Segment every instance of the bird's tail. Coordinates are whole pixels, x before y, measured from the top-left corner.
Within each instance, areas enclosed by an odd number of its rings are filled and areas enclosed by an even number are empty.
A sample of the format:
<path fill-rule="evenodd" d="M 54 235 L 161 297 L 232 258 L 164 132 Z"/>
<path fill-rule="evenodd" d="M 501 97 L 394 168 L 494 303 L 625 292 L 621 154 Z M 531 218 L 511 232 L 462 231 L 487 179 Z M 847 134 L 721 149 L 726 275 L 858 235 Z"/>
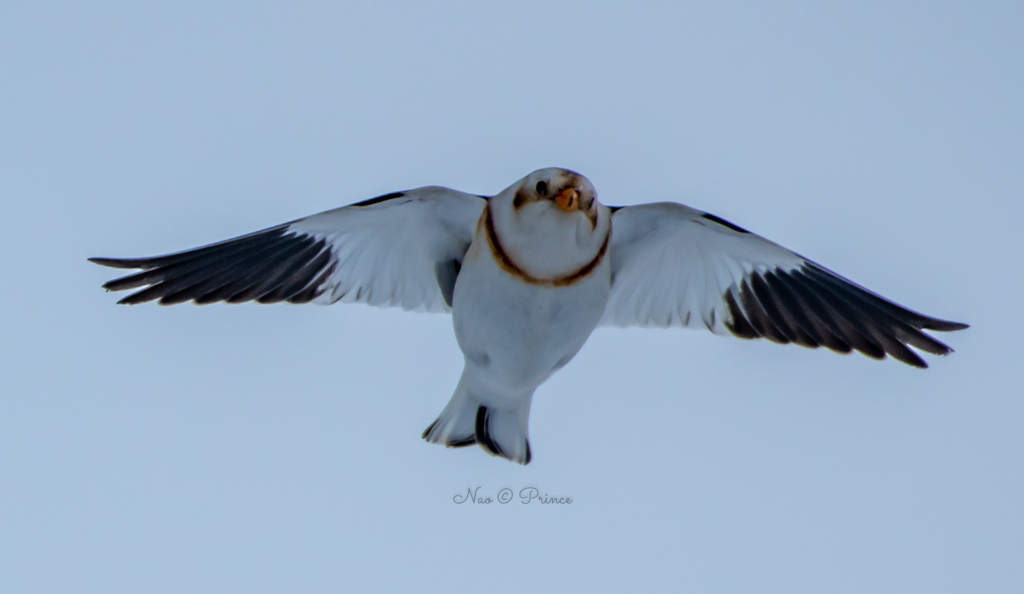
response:
<path fill-rule="evenodd" d="M 515 408 L 508 409 L 486 404 L 463 388 L 461 381 L 459 387 L 438 418 L 424 432 L 422 436 L 427 442 L 444 444 L 448 447 L 463 447 L 478 444 L 488 453 L 525 465 L 532 459 L 528 436 L 528 421 L 531 398 L 527 398 Z"/>

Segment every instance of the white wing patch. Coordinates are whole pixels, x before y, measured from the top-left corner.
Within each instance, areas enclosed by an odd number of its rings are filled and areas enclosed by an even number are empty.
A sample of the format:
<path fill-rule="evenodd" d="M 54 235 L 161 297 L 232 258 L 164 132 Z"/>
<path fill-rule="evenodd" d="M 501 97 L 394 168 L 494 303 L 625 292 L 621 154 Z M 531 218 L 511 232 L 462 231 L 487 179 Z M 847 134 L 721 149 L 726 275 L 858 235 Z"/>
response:
<path fill-rule="evenodd" d="M 750 272 L 777 268 L 792 269 L 804 264 L 803 258 L 759 236 L 732 228 L 704 217 L 702 212 L 677 203 L 653 203 L 622 208 L 615 212 L 612 221 L 611 259 L 613 284 L 601 325 L 663 327 L 678 326 L 705 327 L 720 335 L 728 332 L 723 322 L 728 318 L 728 310 L 721 297 L 727 290 L 738 285 Z"/>
<path fill-rule="evenodd" d="M 437 279 L 437 266 L 450 261 L 460 262 L 471 241 L 485 201 L 481 198 L 438 187 L 428 187 L 406 193 L 402 196 L 371 205 L 345 207 L 303 219 L 292 224 L 288 230 L 326 240 L 332 252 L 337 269 L 326 281 L 322 292 L 315 302 L 325 304 L 337 302 L 360 303 L 384 307 L 397 306 L 407 310 L 438 312 L 451 310 Z"/>

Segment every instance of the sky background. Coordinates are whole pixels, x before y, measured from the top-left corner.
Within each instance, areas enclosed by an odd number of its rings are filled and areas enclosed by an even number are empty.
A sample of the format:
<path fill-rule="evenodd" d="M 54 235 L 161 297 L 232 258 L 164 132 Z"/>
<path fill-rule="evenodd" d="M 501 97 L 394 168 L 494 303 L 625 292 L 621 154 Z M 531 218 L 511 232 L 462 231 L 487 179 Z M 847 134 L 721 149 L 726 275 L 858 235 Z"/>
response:
<path fill-rule="evenodd" d="M 277 3 L 238 2 L 0 2 L 0 254 L 0 591 L 13 593 L 672 591 L 707 592 L 1024 592 L 1024 398 L 1020 386 L 1024 239 L 1024 4 L 1017 2 L 644 3 L 555 2 Z M 572 168 L 589 177 L 607 205 L 673 200 L 709 211 L 780 243 L 906 306 L 973 327 L 941 338 L 958 351 L 947 358 L 927 356 L 931 370 L 688 330 L 598 329 L 572 363 L 537 391 L 531 419 L 532 464 L 522 468 L 473 449 L 447 450 L 419 439 L 452 394 L 463 365 L 448 316 L 351 306 L 118 306 L 99 286 L 117 274 L 85 261 L 86 257 L 155 255 L 213 242 L 391 191 L 436 184 L 489 195 L 546 165 Z M 481 496 L 532 486 L 571 505 L 456 505 L 452 497 L 479 486 Z"/>

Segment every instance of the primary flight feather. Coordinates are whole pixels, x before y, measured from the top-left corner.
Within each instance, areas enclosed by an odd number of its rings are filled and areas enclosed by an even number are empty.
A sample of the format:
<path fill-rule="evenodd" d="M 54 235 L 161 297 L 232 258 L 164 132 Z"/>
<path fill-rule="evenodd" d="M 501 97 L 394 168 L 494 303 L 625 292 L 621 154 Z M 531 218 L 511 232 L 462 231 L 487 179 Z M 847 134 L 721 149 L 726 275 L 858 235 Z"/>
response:
<path fill-rule="evenodd" d="M 957 331 L 968 325 L 931 318 L 902 307 L 782 247 L 711 214 L 670 202 L 611 208 L 600 203 L 589 180 L 567 169 L 547 168 L 532 173 L 491 198 L 433 186 L 377 197 L 237 238 L 178 253 L 139 259 L 92 258 L 93 263 L 142 271 L 105 283 L 107 290 L 141 289 L 118 301 L 127 305 L 156 300 L 163 305 L 186 302 L 333 303 L 340 301 L 453 314 L 455 334 L 465 358 L 464 371 L 449 403 L 423 434 L 425 440 L 455 448 L 477 444 L 490 453 L 526 465 L 532 458 L 527 431 L 533 391 L 574 357 L 597 325 L 706 327 L 713 332 L 850 353 L 853 349 L 878 360 L 889 356 L 915 367 L 928 367 L 916 350 L 942 356 L 952 349 L 922 331 Z"/>

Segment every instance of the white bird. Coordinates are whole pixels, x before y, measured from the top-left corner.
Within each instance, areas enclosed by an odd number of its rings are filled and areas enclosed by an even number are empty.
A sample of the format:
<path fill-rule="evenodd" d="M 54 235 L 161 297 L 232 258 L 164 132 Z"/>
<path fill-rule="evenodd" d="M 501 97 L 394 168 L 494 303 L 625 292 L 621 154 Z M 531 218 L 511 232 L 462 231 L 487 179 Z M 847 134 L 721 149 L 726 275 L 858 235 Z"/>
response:
<path fill-rule="evenodd" d="M 161 306 L 185 302 L 334 303 L 340 301 L 453 314 L 455 334 L 465 358 L 465 369 L 449 403 L 422 435 L 427 441 L 457 447 L 479 444 L 487 452 L 525 465 L 532 459 L 527 427 L 534 390 L 574 357 L 597 325 L 664 327 L 705 327 L 713 332 L 848 353 L 853 349 L 878 360 L 888 355 L 918 368 L 928 366 L 910 347 L 941 356 L 952 350 L 921 330 L 954 331 L 968 325 L 927 317 L 891 302 L 797 254 L 711 214 L 669 202 L 615 208 L 601 204 L 589 179 L 567 169 L 547 168 L 532 173 L 491 198 L 434 186 L 384 195 L 226 241 L 169 255 L 137 259 L 92 258 L 96 264 L 143 271 L 104 284 L 113 291 L 146 287 L 118 301 L 131 305 L 158 299 Z"/>

